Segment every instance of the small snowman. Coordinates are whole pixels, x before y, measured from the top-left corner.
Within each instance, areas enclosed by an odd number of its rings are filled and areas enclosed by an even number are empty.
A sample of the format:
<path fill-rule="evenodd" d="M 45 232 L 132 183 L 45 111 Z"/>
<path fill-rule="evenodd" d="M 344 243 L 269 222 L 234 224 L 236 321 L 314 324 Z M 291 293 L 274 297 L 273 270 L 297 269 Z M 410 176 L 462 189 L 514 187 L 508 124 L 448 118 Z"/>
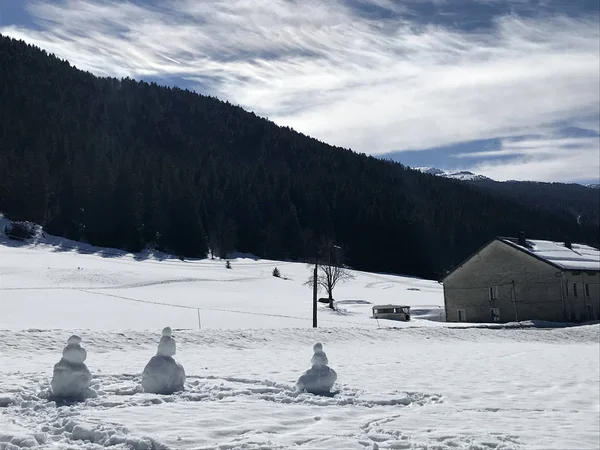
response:
<path fill-rule="evenodd" d="M 311 364 L 320 366 L 329 364 L 328 363 L 328 359 L 324 351 L 321 343 L 316 343 L 313 347 L 313 353 L 314 353 L 311 359 Z"/>
<path fill-rule="evenodd" d="M 328 367 L 328 359 L 324 351 L 321 343 L 316 343 L 313 347 L 314 354 L 311 359 L 312 367 L 303 374 L 299 379 L 297 383 L 298 390 L 308 392 L 317 395 L 324 395 L 328 396 L 332 395 L 331 389 L 337 379 L 337 375 L 335 371 Z"/>
<path fill-rule="evenodd" d="M 162 336 L 158 346 L 157 355 L 152 357 L 144 369 L 142 376 L 142 386 L 145 392 L 168 395 L 184 390 L 185 372 L 183 367 L 175 361 L 173 357 L 176 353 L 176 344 L 175 340 L 172 336 L 172 331 L 170 327 L 165 327 L 162 332 Z"/>
<path fill-rule="evenodd" d="M 53 377 L 51 383 L 51 391 L 54 398 L 58 400 L 67 401 L 82 401 L 89 397 L 95 396 L 95 392 L 90 388 L 90 384 L 92 377 L 90 371 L 84 363 L 87 356 L 87 352 L 81 345 L 81 337 L 74 335 L 67 340 L 67 344 L 62 353 L 64 357 L 54 366 Z"/>

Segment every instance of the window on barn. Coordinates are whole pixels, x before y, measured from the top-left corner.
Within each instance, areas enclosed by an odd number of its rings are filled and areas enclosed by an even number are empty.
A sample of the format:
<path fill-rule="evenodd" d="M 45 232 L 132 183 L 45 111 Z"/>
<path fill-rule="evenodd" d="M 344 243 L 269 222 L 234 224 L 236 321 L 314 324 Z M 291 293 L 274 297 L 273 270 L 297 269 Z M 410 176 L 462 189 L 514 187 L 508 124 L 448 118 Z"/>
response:
<path fill-rule="evenodd" d="M 585 286 L 585 295 L 586 297 L 590 297 L 590 292 L 589 283 L 586 283 Z"/>
<path fill-rule="evenodd" d="M 578 296 L 577 285 L 577 283 L 573 283 L 573 296 L 576 297 Z"/>
<path fill-rule="evenodd" d="M 489 300 L 492 301 L 498 300 L 498 286 L 490 286 L 489 289 Z"/>
<path fill-rule="evenodd" d="M 565 297 L 568 297 L 569 296 L 568 281 L 565 281 Z"/>
<path fill-rule="evenodd" d="M 466 322 L 466 310 L 464 309 L 458 309 L 457 311 L 458 321 L 461 322 Z"/>
<path fill-rule="evenodd" d="M 491 320 L 493 322 L 499 322 L 500 320 L 500 309 L 498 308 L 490 308 Z"/>

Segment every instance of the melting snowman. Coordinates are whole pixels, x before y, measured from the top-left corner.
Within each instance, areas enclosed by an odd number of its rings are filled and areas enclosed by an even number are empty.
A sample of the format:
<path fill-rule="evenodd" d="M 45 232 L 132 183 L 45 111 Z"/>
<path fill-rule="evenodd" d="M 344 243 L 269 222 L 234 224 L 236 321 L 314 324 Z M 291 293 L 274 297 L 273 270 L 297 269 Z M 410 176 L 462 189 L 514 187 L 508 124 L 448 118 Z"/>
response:
<path fill-rule="evenodd" d="M 321 395 L 330 396 L 335 395 L 335 392 L 331 392 L 333 385 L 337 379 L 337 375 L 335 371 L 328 367 L 328 359 L 324 351 L 321 343 L 316 343 L 313 347 L 314 354 L 311 359 L 312 367 L 303 374 L 299 379 L 297 383 L 298 390 L 308 392 L 317 395 Z"/>
<path fill-rule="evenodd" d="M 176 343 L 172 335 L 171 327 L 165 327 L 162 332 L 162 337 L 159 343 L 158 348 L 157 355 L 152 357 L 144 369 L 142 376 L 142 386 L 145 392 L 168 395 L 184 389 L 185 376 L 185 372 L 183 367 L 175 361 L 173 357 L 176 353 Z"/>
<path fill-rule="evenodd" d="M 90 371 L 84 363 L 87 357 L 87 352 L 81 345 L 81 337 L 74 335 L 67 340 L 67 344 L 62 353 L 63 355 L 60 361 L 54 366 L 53 377 L 51 383 L 51 392 L 53 397 L 57 400 L 69 402 L 72 401 L 82 401 L 87 398 L 95 396 L 95 392 L 90 388 L 90 384 L 92 377 Z"/>

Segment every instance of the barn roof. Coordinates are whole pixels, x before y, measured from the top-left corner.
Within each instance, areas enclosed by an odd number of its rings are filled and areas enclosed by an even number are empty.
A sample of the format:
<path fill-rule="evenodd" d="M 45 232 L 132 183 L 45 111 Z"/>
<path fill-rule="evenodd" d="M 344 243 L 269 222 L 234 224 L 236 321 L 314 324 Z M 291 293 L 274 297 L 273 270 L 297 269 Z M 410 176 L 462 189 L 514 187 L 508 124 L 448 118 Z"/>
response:
<path fill-rule="evenodd" d="M 530 255 L 535 258 L 553 266 L 561 270 L 586 271 L 600 271 L 600 250 L 591 246 L 573 243 L 570 248 L 566 246 L 564 242 L 557 242 L 551 241 L 526 239 L 525 246 L 519 245 L 519 238 L 505 237 L 497 237 L 489 241 L 459 264 L 443 277 L 442 282 L 461 267 L 472 258 L 493 242 L 497 241 L 501 242 Z"/>
<path fill-rule="evenodd" d="M 528 239 L 525 241 L 526 245 L 519 245 L 518 239 L 501 237 L 499 240 L 554 266 L 564 270 L 600 271 L 600 250 L 587 245 L 572 243 L 569 249 L 564 242 L 558 242 Z"/>

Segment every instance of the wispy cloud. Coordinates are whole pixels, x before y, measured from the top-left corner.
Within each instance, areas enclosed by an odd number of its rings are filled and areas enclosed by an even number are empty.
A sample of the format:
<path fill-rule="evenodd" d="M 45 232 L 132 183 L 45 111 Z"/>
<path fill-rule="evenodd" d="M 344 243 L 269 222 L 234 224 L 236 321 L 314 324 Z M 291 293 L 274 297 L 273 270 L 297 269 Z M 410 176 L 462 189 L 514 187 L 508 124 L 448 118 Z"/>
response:
<path fill-rule="evenodd" d="M 527 155 L 536 156 L 559 155 L 568 150 L 577 150 L 584 149 L 595 155 L 600 151 L 598 138 L 590 137 L 586 138 L 558 138 L 554 139 L 542 138 L 514 139 L 507 139 L 502 141 L 502 147 L 498 150 L 464 153 L 459 153 L 452 156 L 459 158 L 471 158 L 513 156 L 519 155 L 522 156 Z"/>
<path fill-rule="evenodd" d="M 510 180 L 532 180 L 554 182 L 567 182 L 575 180 L 596 180 L 600 173 L 600 142 L 598 137 L 560 138 L 562 137 L 549 138 L 532 137 L 524 139 L 505 139 L 501 141 L 501 148 L 497 150 L 455 154 L 454 157 L 465 159 L 475 159 L 480 161 L 464 166 L 470 171 L 488 176 L 499 181 Z"/>
<path fill-rule="evenodd" d="M 409 1 L 401 4 L 388 0 L 323 1 L 313 0 L 168 0 L 150 4 L 96 0 L 33 1 L 28 7 L 39 28 L 1 27 L 0 32 L 31 42 L 72 62 L 78 67 L 102 75 L 141 77 L 179 77 L 211 89 L 209 93 L 251 109 L 276 121 L 328 142 L 372 154 L 437 147 L 470 140 L 529 135 L 551 140 L 557 124 L 591 123 L 592 130 L 600 115 L 600 37 L 597 11 L 585 16 L 546 15 L 499 15 L 485 29 L 464 31 L 460 27 L 429 24 L 406 12 Z M 573 149 L 557 146 L 552 159 L 572 166 L 592 154 L 588 151 L 575 159 Z M 524 168 L 540 145 L 522 150 Z M 579 175 L 595 178 L 593 163 Z M 537 173 L 525 173 L 526 178 L 546 176 L 539 165 Z"/>

